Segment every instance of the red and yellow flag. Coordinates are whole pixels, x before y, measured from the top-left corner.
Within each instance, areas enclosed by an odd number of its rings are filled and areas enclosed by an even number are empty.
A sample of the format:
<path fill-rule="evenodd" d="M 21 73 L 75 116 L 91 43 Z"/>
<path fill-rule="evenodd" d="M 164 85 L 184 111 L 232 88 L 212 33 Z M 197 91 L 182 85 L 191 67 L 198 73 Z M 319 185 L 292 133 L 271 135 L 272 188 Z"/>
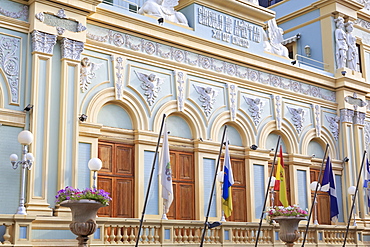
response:
<path fill-rule="evenodd" d="M 280 153 L 278 158 L 276 174 L 276 179 L 274 189 L 279 191 L 279 199 L 282 204 L 284 207 L 288 207 L 289 205 L 287 197 L 286 182 L 283 158 L 282 152 L 282 148 L 280 145 Z"/>

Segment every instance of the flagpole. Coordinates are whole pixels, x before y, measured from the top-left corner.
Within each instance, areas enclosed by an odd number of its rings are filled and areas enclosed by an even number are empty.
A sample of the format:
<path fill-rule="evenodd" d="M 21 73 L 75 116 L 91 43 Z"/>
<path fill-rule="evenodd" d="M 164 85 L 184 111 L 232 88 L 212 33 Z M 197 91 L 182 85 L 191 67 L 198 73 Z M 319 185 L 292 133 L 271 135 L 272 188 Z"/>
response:
<path fill-rule="evenodd" d="M 346 245 L 346 242 L 349 229 L 350 222 L 354 207 L 355 202 L 358 189 L 361 176 L 362 170 L 363 168 L 366 155 L 366 150 L 364 150 L 362 161 L 362 163 L 360 169 L 356 187 L 355 194 L 353 195 L 353 199 L 351 209 L 348 220 L 347 225 L 344 241 L 343 247 Z"/>
<path fill-rule="evenodd" d="M 212 202 L 213 194 L 215 187 L 216 180 L 217 176 L 217 172 L 219 167 L 220 159 L 224 143 L 225 136 L 227 128 L 227 125 L 225 125 L 221 143 L 218 158 L 215 173 L 214 177 L 213 182 L 212 188 L 208 205 L 208 207 L 204 224 L 204 226 L 201 239 L 200 246 L 201 247 L 203 246 L 205 235 L 207 227 L 208 219 L 210 211 L 210 207 Z"/>
<path fill-rule="evenodd" d="M 309 226 L 311 217 L 312 215 L 313 207 L 315 203 L 317 195 L 318 187 L 319 189 L 319 184 L 321 180 L 321 178 L 323 167 L 327 153 L 329 145 L 327 143 L 324 155 L 322 160 L 322 164 L 320 168 L 319 175 L 314 194 L 313 202 L 311 206 L 309 214 L 305 231 L 304 238 L 302 243 L 302 247 L 305 245 L 306 238 L 308 231 Z M 317 214 L 317 209 L 315 213 Z"/>
<path fill-rule="evenodd" d="M 277 155 L 277 154 L 279 147 L 281 137 L 279 136 L 278 135 L 278 139 L 275 151 L 274 157 L 270 174 L 269 179 L 267 186 L 267 189 L 265 194 L 264 203 L 260 219 L 259 226 L 256 238 L 255 245 L 256 247 L 258 244 L 258 242 L 261 228 L 262 224 L 263 217 L 265 213 L 265 209 L 267 201 L 268 195 L 269 195 L 270 185 L 274 170 L 275 163 Z"/>
<path fill-rule="evenodd" d="M 143 209 L 142 214 L 140 221 L 140 225 L 138 230 L 138 234 L 137 234 L 135 247 L 137 247 L 139 242 L 140 236 L 141 231 L 143 223 L 145 212 L 149 196 L 150 189 L 151 185 L 157 157 L 158 151 L 159 146 L 163 128 L 166 116 L 166 114 L 163 114 L 163 117 L 161 125 L 157 143 L 154 159 L 153 160 L 151 172 L 147 189 L 146 194 L 146 196 Z"/>

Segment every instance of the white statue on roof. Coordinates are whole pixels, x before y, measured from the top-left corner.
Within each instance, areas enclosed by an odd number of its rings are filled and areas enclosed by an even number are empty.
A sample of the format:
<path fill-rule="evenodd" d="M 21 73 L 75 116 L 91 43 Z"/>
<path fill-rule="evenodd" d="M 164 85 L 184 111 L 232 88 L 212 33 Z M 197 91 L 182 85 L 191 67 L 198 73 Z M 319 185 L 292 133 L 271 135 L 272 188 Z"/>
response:
<path fill-rule="evenodd" d="M 169 21 L 183 25 L 188 26 L 188 22 L 186 18 L 182 13 L 175 10 L 174 7 L 178 5 L 178 0 L 147 0 L 139 10 L 138 13 L 143 15 L 144 14 L 152 15 L 153 16 Z"/>
<path fill-rule="evenodd" d="M 274 18 L 268 21 L 268 35 L 270 42 L 270 47 L 267 48 L 271 51 L 269 51 L 275 54 L 286 57 L 289 57 L 289 54 L 288 49 L 281 43 L 284 41 L 283 34 L 283 29 L 277 26 L 277 24 L 275 18 Z M 265 48 L 266 52 L 268 50 Z"/>

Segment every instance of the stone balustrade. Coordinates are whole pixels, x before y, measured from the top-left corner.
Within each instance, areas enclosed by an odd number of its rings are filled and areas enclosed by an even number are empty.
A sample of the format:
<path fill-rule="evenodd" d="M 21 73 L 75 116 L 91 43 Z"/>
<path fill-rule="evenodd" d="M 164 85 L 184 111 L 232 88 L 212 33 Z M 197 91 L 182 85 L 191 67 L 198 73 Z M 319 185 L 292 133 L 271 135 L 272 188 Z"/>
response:
<path fill-rule="evenodd" d="M 0 215 L 0 246 L 67 246 L 66 243 L 73 243 L 75 236 L 71 235 L 70 238 L 65 240 L 55 238 L 59 230 L 60 231 L 68 232 L 68 226 L 70 221 L 70 217 L 37 217 L 10 215 Z M 144 221 L 139 242 L 140 245 L 154 245 L 158 246 L 173 245 L 199 246 L 204 228 L 204 222 L 200 221 L 193 221 L 157 220 L 149 219 Z M 113 245 L 116 246 L 127 246 L 135 244 L 139 225 L 139 219 L 125 219 L 97 217 L 98 231 L 90 237 L 90 246 L 100 247 Z M 258 223 L 224 222 L 221 226 L 206 230 L 204 241 L 204 245 L 220 246 L 229 245 L 254 246 L 258 229 Z M 334 246 L 343 244 L 346 230 L 346 225 L 329 226 L 331 225 L 311 225 L 308 231 L 305 243 L 309 246 Z M 348 233 L 347 242 L 348 246 L 369 246 L 369 242 L 364 239 L 370 239 L 370 229 L 363 226 L 351 226 Z M 259 239 L 261 246 L 281 246 L 283 243 L 278 239 L 279 224 L 270 225 L 263 223 Z M 42 230 L 46 232 L 45 239 L 35 238 L 32 231 Z M 302 243 L 305 229 L 305 225 L 301 224 L 299 228 L 301 235 L 296 244 Z"/>

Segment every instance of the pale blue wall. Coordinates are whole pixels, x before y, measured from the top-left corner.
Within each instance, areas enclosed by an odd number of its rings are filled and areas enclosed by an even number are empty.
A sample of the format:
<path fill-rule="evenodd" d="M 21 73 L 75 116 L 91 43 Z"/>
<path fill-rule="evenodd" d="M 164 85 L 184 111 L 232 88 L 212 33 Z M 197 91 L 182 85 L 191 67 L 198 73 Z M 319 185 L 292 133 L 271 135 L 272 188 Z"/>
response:
<path fill-rule="evenodd" d="M 254 214 L 256 219 L 259 219 L 261 216 L 264 202 L 265 192 L 265 181 L 264 170 L 264 166 L 255 164 L 254 166 L 253 164 L 254 185 L 254 200 L 255 210 Z"/>
<path fill-rule="evenodd" d="M 297 170 L 297 181 L 298 197 L 298 202 L 299 206 L 303 209 L 307 209 L 308 208 L 307 193 L 307 186 L 306 171 L 304 170 Z"/>
<path fill-rule="evenodd" d="M 216 162 L 214 159 L 210 159 L 204 158 L 203 161 L 203 173 L 204 193 L 204 216 L 206 216 L 209 204 L 211 192 L 215 174 Z M 217 208 L 216 199 L 216 188 L 219 188 L 219 186 L 215 186 L 215 189 L 213 193 L 213 196 L 210 209 L 209 217 L 216 217 L 217 215 L 216 206 Z"/>
<path fill-rule="evenodd" d="M 276 17 L 277 19 L 303 8 L 309 6 L 313 3 L 319 1 L 317 0 L 303 0 L 305 1 L 299 0 L 289 0 L 291 1 L 286 1 L 277 5 L 273 5 L 270 9 L 276 12 Z"/>
<path fill-rule="evenodd" d="M 129 115 L 124 109 L 117 105 L 112 104 L 108 104 L 108 105 L 103 106 L 99 112 L 97 122 L 102 124 L 105 126 L 120 128 L 125 129 L 133 129 L 131 119 Z"/>
<path fill-rule="evenodd" d="M 159 201 L 158 203 L 159 194 L 161 194 L 161 187 L 159 186 L 158 177 L 158 173 L 159 169 L 158 166 L 159 158 L 160 160 L 159 155 L 157 155 L 157 159 L 155 165 L 154 173 L 153 174 L 151 186 L 149 193 L 148 202 L 146 210 L 146 214 L 154 215 L 158 215 L 159 213 Z M 154 158 L 155 152 L 151 151 L 144 151 L 144 196 L 146 196 L 148 186 Z M 160 203 L 162 203 L 162 198 L 160 198 Z"/>
<path fill-rule="evenodd" d="M 310 142 L 307 149 L 307 155 L 310 156 L 314 154 L 316 158 L 324 158 L 324 151 L 320 144 L 314 140 Z"/>
<path fill-rule="evenodd" d="M 339 212 L 338 221 L 340 222 L 344 222 L 344 217 L 343 201 L 343 193 L 344 193 L 342 189 L 342 176 L 340 175 L 335 175 L 336 191 L 338 203 L 339 208 Z"/>
<path fill-rule="evenodd" d="M 277 134 L 271 133 L 270 133 L 267 138 L 266 141 L 266 149 L 271 149 L 273 148 L 275 150 L 277 144 L 278 136 Z M 280 141 L 280 144 L 278 148 L 278 154 L 280 150 L 280 146 L 281 144 L 282 148 L 283 153 L 287 153 L 288 152 L 284 143 L 283 139 L 281 137 Z"/>
<path fill-rule="evenodd" d="M 169 131 L 171 136 L 184 137 L 182 138 L 192 139 L 192 134 L 190 129 L 186 121 L 182 118 L 178 116 L 170 116 L 166 118 L 167 127 L 167 131 Z"/>
<path fill-rule="evenodd" d="M 0 203 L 0 214 L 12 214 L 16 213 L 19 205 L 20 193 L 21 169 L 22 171 L 21 165 L 14 171 L 9 160 L 9 156 L 14 153 L 18 155 L 19 159 L 21 159 L 22 150 L 22 146 L 18 142 L 17 138 L 19 133 L 24 129 L 20 128 L 2 125 L 0 128 L 0 158 L 1 162 L 0 183 Z"/>
<path fill-rule="evenodd" d="M 79 145 L 78 162 L 78 170 L 77 174 L 78 182 L 78 188 L 82 190 L 82 189 L 89 188 L 90 186 L 90 171 L 88 167 L 88 163 L 91 158 L 91 144 L 89 143 L 81 143 L 80 141 Z"/>
<path fill-rule="evenodd" d="M 227 132 L 224 141 L 229 140 L 230 145 L 243 146 L 242 140 L 240 134 L 237 129 L 236 129 L 232 126 L 228 125 L 227 128 Z M 218 141 L 221 142 L 223 133 L 224 131 L 224 125 L 219 131 L 218 137 Z"/>

